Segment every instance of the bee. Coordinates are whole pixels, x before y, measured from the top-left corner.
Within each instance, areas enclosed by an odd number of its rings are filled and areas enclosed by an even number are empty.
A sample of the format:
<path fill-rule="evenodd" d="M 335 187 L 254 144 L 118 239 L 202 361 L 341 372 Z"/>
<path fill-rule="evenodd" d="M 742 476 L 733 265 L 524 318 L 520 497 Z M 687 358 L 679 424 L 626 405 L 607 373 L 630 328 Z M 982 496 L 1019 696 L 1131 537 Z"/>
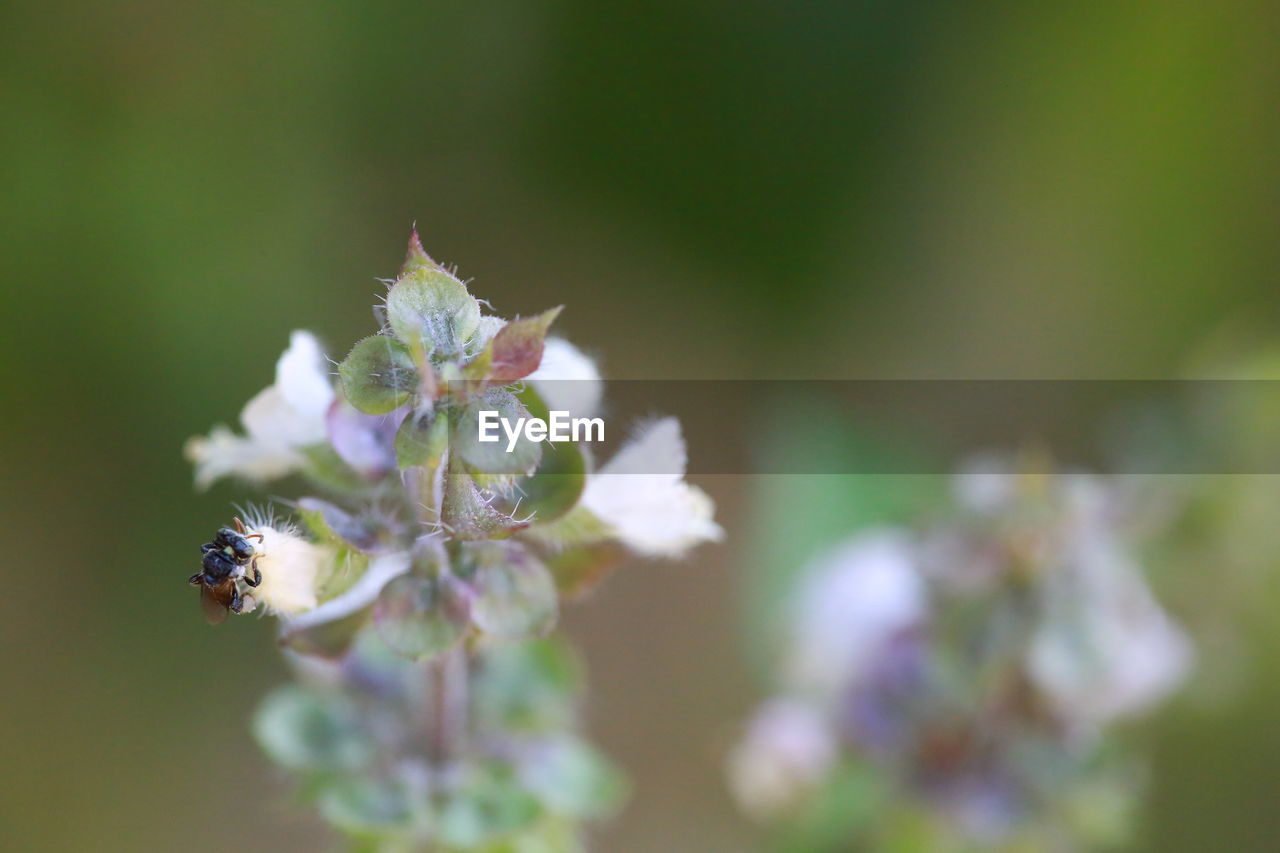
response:
<path fill-rule="evenodd" d="M 256 539 L 261 542 L 264 536 L 259 533 L 248 533 L 241 519 L 235 518 L 235 529 L 224 527 L 219 529 L 211 542 L 201 545 L 202 559 L 202 571 L 189 577 L 189 584 L 200 587 L 201 607 L 206 621 L 212 625 L 221 623 L 226 619 L 228 612 L 241 613 L 247 602 L 253 602 L 252 596 L 240 592 L 238 581 L 243 581 L 247 587 L 257 587 L 263 578 L 257 566 L 258 552 L 249 540 Z"/>

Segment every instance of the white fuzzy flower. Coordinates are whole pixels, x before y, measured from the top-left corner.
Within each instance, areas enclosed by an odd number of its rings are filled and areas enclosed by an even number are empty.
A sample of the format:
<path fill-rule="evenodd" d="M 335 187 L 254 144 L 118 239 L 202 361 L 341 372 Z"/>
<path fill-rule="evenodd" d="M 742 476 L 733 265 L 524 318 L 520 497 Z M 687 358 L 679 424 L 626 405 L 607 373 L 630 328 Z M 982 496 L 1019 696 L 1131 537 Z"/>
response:
<path fill-rule="evenodd" d="M 300 535 L 297 530 L 287 525 L 257 524 L 246 528 L 246 536 L 254 546 L 257 555 L 253 564 L 261 574 L 261 584 L 246 591 L 257 602 L 263 604 L 273 614 L 291 616 L 314 609 L 317 605 L 317 587 L 319 579 L 332 563 L 334 553 L 329 549 L 309 542 Z"/>
<path fill-rule="evenodd" d="M 299 449 L 324 441 L 326 436 L 325 415 L 334 397 L 334 393 L 321 348 L 313 335 L 305 331 L 293 331 L 289 347 L 277 361 L 275 383 L 257 394 L 244 406 L 240 418 L 246 434 L 240 437 L 224 426 L 215 427 L 208 436 L 192 438 L 186 446 L 186 455 L 196 466 L 196 483 L 199 488 L 206 488 L 218 478 L 234 475 L 259 482 L 281 477 L 300 467 L 304 461 Z"/>
<path fill-rule="evenodd" d="M 900 633 L 920 623 L 927 613 L 926 585 L 917 568 L 910 544 L 904 535 L 893 531 L 876 531 L 861 535 L 819 558 L 796 599 L 793 614 L 794 631 L 787 674 L 793 690 L 818 697 L 835 697 L 857 682 L 886 643 Z"/>
<path fill-rule="evenodd" d="M 634 551 L 652 557 L 677 557 L 701 542 L 721 540 L 724 531 L 713 521 L 714 503 L 702 490 L 685 482 L 686 449 L 678 421 L 673 418 L 664 418 L 646 425 L 600 470 L 588 477 L 581 502 L 592 514 L 607 524 L 617 538 Z"/>
<path fill-rule="evenodd" d="M 745 813 L 761 821 L 770 820 L 795 809 L 809 792 L 820 785 L 834 763 L 837 753 L 835 741 L 823 718 L 808 705 L 788 699 L 774 699 L 762 706 L 749 726 L 744 738 L 728 756 L 728 774 L 731 791 Z"/>
<path fill-rule="evenodd" d="M 1191 666 L 1192 650 L 1188 638 L 1159 605 L 1134 562 L 1110 542 L 1085 540 L 1078 553 L 1046 575 L 1042 591 L 1045 618 L 1034 636 L 1027 656 L 1030 673 L 1064 718 L 1086 732 L 1119 717 L 1141 713 L 1161 700 L 1184 680 Z"/>
<path fill-rule="evenodd" d="M 549 409 L 567 411 L 574 417 L 593 417 L 599 412 L 604 387 L 599 370 L 591 359 L 567 341 L 557 337 L 550 337 L 545 342 L 542 358 L 539 366 L 528 378 Z"/>

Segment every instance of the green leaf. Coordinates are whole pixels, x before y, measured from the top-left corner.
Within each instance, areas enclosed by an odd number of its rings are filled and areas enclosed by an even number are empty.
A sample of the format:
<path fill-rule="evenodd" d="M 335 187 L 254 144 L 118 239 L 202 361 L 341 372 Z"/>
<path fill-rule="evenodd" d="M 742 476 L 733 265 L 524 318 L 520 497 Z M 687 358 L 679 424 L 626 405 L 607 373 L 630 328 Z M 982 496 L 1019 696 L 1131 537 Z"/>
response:
<path fill-rule="evenodd" d="M 500 423 L 497 427 L 490 426 L 489 436 L 498 435 L 498 441 L 480 441 L 480 412 L 497 412 L 496 417 L 515 427 L 519 420 L 530 418 L 529 410 L 506 388 L 490 388 L 468 401 L 452 433 L 451 447 L 472 470 L 489 474 L 525 474 L 535 469 L 542 457 L 542 444 L 526 438 L 522 429 L 512 449 L 508 451 L 509 440 Z M 496 424 L 491 415 L 489 423 Z"/>
<path fill-rule="evenodd" d="M 314 497 L 303 497 L 296 502 L 299 514 L 307 528 L 318 537 L 331 543 L 354 549 L 363 553 L 378 553 L 387 551 L 389 534 L 381 525 L 370 518 L 352 515 L 334 504 Z"/>
<path fill-rule="evenodd" d="M 410 414 L 402 423 L 394 439 L 398 467 L 402 469 L 415 466 L 425 465 L 433 469 L 438 466 L 448 445 L 449 421 L 446 411 L 427 408 Z"/>
<path fill-rule="evenodd" d="M 583 683 L 582 664 L 572 648 L 560 637 L 552 636 L 520 643 L 487 646 L 478 669 L 474 686 L 476 695 L 475 707 L 484 724 L 498 730 L 525 733 L 557 732 L 571 725 L 574 718 L 577 699 Z"/>
<path fill-rule="evenodd" d="M 520 506 L 522 516 L 528 514 L 532 516 L 531 523 L 536 525 L 552 522 L 566 515 L 578 504 L 585 486 L 587 474 L 586 458 L 579 446 L 573 443 L 559 443 L 548 445 L 534 474 L 521 483 L 522 500 Z"/>
<path fill-rule="evenodd" d="M 538 746 L 521 767 L 521 777 L 526 787 L 537 796 L 550 811 L 573 818 L 589 819 L 606 817 L 615 812 L 625 799 L 627 786 L 621 773 L 597 751 L 576 737 L 564 736 Z"/>
<path fill-rule="evenodd" d="M 382 591 L 374 609 L 375 624 L 379 634 L 387 645 L 402 656 L 417 659 L 433 657 L 451 648 L 461 640 L 469 624 L 469 602 L 466 588 L 449 574 L 433 579 L 410 573 L 391 581 Z"/>
<path fill-rule="evenodd" d="M 455 792 L 442 811 L 438 828 L 440 840 L 446 844 L 465 849 L 480 847 L 531 825 L 539 817 L 540 809 L 536 799 L 520 787 L 505 766 L 491 763 L 471 767 L 468 779 Z"/>
<path fill-rule="evenodd" d="M 544 565 L 526 548 L 514 543 L 500 542 L 486 542 L 470 545 L 465 552 L 467 575 L 475 594 L 472 604 L 471 617 L 474 624 L 487 634 L 508 639 L 523 639 L 544 634 L 554 625 L 558 615 L 558 595 L 554 580 Z"/>
<path fill-rule="evenodd" d="M 564 306 L 558 306 L 534 317 L 518 318 L 507 323 L 496 333 L 488 348 L 493 353 L 488 370 L 488 380 L 496 384 L 510 384 L 528 375 L 538 368 L 542 358 L 546 333 Z"/>
<path fill-rule="evenodd" d="M 466 343 L 476 332 L 480 319 L 480 306 L 461 282 L 442 268 L 420 264 L 410 270 L 393 285 L 386 298 L 387 317 L 393 333 L 409 347 L 420 347 L 428 354 L 437 353 L 450 357 L 462 352 Z"/>
<path fill-rule="evenodd" d="M 340 696 L 319 693 L 297 686 L 282 687 L 269 694 L 257 711 L 253 724 L 254 735 L 264 750 L 276 763 L 293 770 L 347 770 L 363 767 L 372 757 L 372 743 L 359 724 L 359 717 L 353 706 Z"/>
<path fill-rule="evenodd" d="M 584 488 L 589 469 L 587 456 L 578 443 L 550 443 L 545 448 L 536 471 L 521 484 L 521 512 L 533 516 L 530 520 L 533 525 L 546 524 L 564 516 L 576 506 Z M 530 383 L 516 396 L 532 417 L 548 419 L 549 409 Z"/>
<path fill-rule="evenodd" d="M 330 824 L 348 834 L 360 837 L 381 836 L 409 826 L 413 812 L 408 794 L 403 785 L 388 781 L 350 777 L 329 780 L 318 794 L 317 803 L 320 813 Z"/>
<path fill-rule="evenodd" d="M 340 365 L 338 370 L 344 395 L 355 408 L 367 414 L 385 414 L 410 401 L 418 386 L 418 374 L 408 349 L 399 341 L 384 335 L 374 335 L 358 342 Z"/>
<path fill-rule="evenodd" d="M 567 599 L 579 597 L 593 588 L 626 557 L 626 550 L 619 543 L 605 542 L 596 544 L 570 548 L 550 554 L 546 559 L 546 564 L 554 579 L 561 596 Z"/>
<path fill-rule="evenodd" d="M 534 524 L 521 532 L 521 539 L 536 542 L 550 550 L 556 551 L 579 546 L 600 544 L 613 538 L 615 533 L 612 528 L 584 506 L 575 506 L 571 511 L 557 519 L 543 524 Z"/>

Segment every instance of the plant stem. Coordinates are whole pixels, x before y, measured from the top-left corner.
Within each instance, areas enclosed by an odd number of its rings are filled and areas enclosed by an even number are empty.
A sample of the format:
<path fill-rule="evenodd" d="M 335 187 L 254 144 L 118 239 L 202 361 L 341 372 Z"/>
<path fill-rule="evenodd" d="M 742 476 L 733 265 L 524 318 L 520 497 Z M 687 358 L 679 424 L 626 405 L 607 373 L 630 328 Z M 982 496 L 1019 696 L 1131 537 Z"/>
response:
<path fill-rule="evenodd" d="M 427 661 L 429 693 L 426 726 L 429 760 L 438 767 L 444 767 L 460 753 L 466 737 L 469 695 L 469 659 L 464 645 L 460 644 L 452 649 Z M 424 535 L 439 529 L 448 451 L 436 468 L 423 467 L 416 489 L 420 532 Z M 441 548 L 439 573 L 442 577 L 451 571 L 447 549 Z"/>

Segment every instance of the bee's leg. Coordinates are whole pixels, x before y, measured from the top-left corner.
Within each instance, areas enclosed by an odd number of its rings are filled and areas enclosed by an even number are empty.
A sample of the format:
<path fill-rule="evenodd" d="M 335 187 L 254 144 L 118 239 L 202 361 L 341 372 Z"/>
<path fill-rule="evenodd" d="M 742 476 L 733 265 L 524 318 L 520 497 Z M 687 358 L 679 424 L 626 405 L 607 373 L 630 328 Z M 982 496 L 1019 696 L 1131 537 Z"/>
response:
<path fill-rule="evenodd" d="M 243 599 L 238 589 L 233 589 L 232 598 L 229 606 L 229 610 L 234 613 L 239 614 L 242 612 L 243 604 Z"/>
<path fill-rule="evenodd" d="M 256 587 L 260 585 L 262 578 L 261 573 L 257 566 L 257 558 L 254 558 L 251 567 L 253 574 L 253 578 L 252 580 L 246 575 L 243 579 L 246 585 L 250 587 Z"/>
<path fill-rule="evenodd" d="M 199 586 L 201 582 L 202 573 L 196 573 L 191 576 L 188 580 L 188 584 Z"/>
<path fill-rule="evenodd" d="M 264 540 L 265 537 L 260 533 L 246 534 L 246 528 L 243 522 L 238 516 L 233 519 L 239 533 L 247 539 L 256 539 L 260 542 Z"/>

